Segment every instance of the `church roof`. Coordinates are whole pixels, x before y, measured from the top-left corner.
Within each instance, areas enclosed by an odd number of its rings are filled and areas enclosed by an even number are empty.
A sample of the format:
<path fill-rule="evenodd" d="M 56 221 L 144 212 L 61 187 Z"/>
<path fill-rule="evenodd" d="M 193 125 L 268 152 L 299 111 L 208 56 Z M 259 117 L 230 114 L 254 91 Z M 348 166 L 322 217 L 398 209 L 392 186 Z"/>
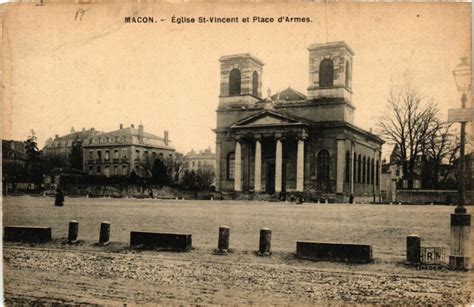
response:
<path fill-rule="evenodd" d="M 292 87 L 288 87 L 288 88 L 273 95 L 271 97 L 272 100 L 282 100 L 289 101 L 306 100 L 307 96 L 296 90 L 291 88 Z"/>

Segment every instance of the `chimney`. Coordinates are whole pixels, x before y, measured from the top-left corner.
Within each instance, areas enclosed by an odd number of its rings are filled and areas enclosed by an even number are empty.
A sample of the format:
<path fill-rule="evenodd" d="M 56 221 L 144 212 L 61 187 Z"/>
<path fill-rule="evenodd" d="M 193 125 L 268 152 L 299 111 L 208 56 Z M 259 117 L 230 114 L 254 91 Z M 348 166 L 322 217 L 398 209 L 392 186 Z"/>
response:
<path fill-rule="evenodd" d="M 134 124 L 131 124 L 131 128 L 134 129 Z"/>
<path fill-rule="evenodd" d="M 119 129 L 123 129 L 123 124 L 120 124 L 119 127 Z"/>
<path fill-rule="evenodd" d="M 56 139 L 60 136 L 58 134 L 55 134 L 55 139 Z"/>
<path fill-rule="evenodd" d="M 74 127 L 71 127 L 70 133 L 74 133 L 75 131 Z"/>
<path fill-rule="evenodd" d="M 85 127 L 82 127 L 82 131 L 84 132 L 85 131 Z"/>
<path fill-rule="evenodd" d="M 141 123 L 138 127 L 139 127 L 138 135 L 140 143 L 141 142 L 143 142 L 144 131 L 144 127 Z"/>
<path fill-rule="evenodd" d="M 165 130 L 164 133 L 164 142 L 166 146 L 168 145 L 169 141 L 169 132 Z"/>

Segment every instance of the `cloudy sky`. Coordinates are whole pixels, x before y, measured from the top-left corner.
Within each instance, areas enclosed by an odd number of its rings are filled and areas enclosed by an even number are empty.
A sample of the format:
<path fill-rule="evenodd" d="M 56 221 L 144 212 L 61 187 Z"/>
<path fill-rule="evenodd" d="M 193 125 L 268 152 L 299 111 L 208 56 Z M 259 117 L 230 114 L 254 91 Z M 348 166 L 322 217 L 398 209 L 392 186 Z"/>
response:
<path fill-rule="evenodd" d="M 470 4 L 307 4 L 301 5 L 272 5 L 266 4 L 240 5 L 155 5 L 133 4 L 111 5 L 102 4 L 68 5 L 10 5 L 4 18 L 5 26 L 3 34 L 4 77 L 3 138 L 24 140 L 33 128 L 42 147 L 47 138 L 68 133 L 72 126 L 77 130 L 83 127 L 106 131 L 117 129 L 120 123 L 126 125 L 142 123 L 147 131 L 161 136 L 166 129 L 178 151 L 186 152 L 192 148 L 198 150 L 215 146 L 214 128 L 219 91 L 219 56 L 247 52 L 259 57 L 265 64 L 263 75 L 263 94 L 270 87 L 272 94 L 289 86 L 305 93 L 308 83 L 308 46 L 313 43 L 345 40 L 355 52 L 353 67 L 353 102 L 356 107 L 355 123 L 365 129 L 373 127 L 382 113 L 390 88 L 408 78 L 427 96 L 435 98 L 443 114 L 460 104 L 452 73 L 460 57 L 471 54 Z M 238 17 L 257 16 L 277 18 L 281 16 L 310 17 L 312 23 L 176 24 L 170 23 L 173 15 L 177 17 L 221 16 Z M 153 16 L 159 22 L 152 24 L 124 24 L 124 16 Z M 77 13 L 78 8 L 86 11 L 83 15 Z"/>

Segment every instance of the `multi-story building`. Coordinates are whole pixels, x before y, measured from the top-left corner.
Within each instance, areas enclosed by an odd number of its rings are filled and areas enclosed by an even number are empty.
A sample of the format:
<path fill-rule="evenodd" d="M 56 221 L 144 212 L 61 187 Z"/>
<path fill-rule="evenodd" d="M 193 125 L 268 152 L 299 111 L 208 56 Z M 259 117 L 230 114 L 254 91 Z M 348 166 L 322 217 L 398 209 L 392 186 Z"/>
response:
<path fill-rule="evenodd" d="M 186 154 L 183 158 L 183 170 L 192 170 L 196 171 L 202 169 L 207 169 L 215 171 L 216 157 L 214 153 L 213 154 L 210 147 L 204 151 L 196 152 L 192 150 Z"/>
<path fill-rule="evenodd" d="M 41 152 L 43 157 L 47 159 L 54 159 L 56 163 L 55 167 L 62 167 L 68 164 L 68 158 L 71 152 L 74 142 L 78 142 L 81 144 L 85 139 L 96 136 L 103 132 L 97 131 L 93 128 L 87 130 L 84 128 L 80 131 L 76 131 L 72 127 L 70 133 L 63 136 L 60 136 L 56 134 L 54 139 L 50 138 L 47 140 L 45 145 Z"/>
<path fill-rule="evenodd" d="M 239 54 L 220 57 L 221 72 L 219 104 L 217 110 L 216 141 L 216 190 L 225 192 L 258 193 L 304 192 L 316 196 L 334 197 L 337 201 L 349 201 L 349 195 L 373 197 L 380 196 L 381 147 L 384 141 L 377 136 L 354 125 L 354 116 L 355 106 L 352 102 L 352 63 L 354 54 L 351 48 L 343 41 L 309 46 L 309 83 L 307 96 L 290 88 L 267 98 L 262 98 L 261 81 L 264 62 L 249 54 Z"/>
<path fill-rule="evenodd" d="M 164 161 L 173 160 L 175 155 L 175 149 L 170 140 L 168 131 L 164 131 L 164 136 L 161 137 L 145 132 L 143 125 L 139 124 L 138 129 L 132 125 L 129 127 L 120 126 L 118 130 L 93 136 L 84 140 L 83 145 L 84 170 L 91 175 L 118 176 L 128 176 L 134 173 L 139 177 L 150 176 L 154 161 L 159 158 Z"/>

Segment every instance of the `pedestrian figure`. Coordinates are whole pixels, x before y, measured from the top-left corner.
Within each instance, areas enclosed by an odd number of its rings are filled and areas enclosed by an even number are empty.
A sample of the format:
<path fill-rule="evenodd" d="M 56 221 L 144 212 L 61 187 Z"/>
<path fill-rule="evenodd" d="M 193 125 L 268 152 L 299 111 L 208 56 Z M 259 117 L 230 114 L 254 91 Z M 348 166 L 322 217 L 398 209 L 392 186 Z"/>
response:
<path fill-rule="evenodd" d="M 55 201 L 55 206 L 63 206 L 64 202 L 64 195 L 60 189 L 59 188 L 56 190 Z"/>
<path fill-rule="evenodd" d="M 349 200 L 350 204 L 353 204 L 354 202 L 354 196 L 355 195 L 351 194 Z"/>

